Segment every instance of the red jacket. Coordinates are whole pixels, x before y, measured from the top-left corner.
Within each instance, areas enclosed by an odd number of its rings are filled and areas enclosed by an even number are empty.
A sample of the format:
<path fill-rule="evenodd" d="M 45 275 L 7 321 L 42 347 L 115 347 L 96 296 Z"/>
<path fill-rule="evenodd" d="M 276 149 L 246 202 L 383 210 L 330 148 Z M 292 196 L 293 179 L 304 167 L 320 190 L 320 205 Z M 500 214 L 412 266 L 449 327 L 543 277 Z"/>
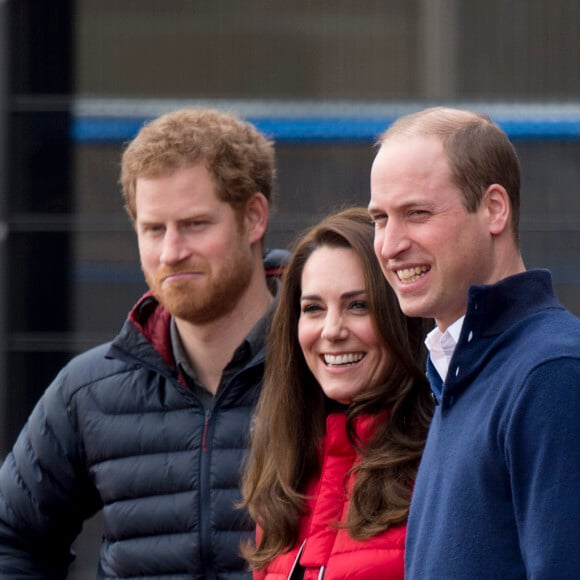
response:
<path fill-rule="evenodd" d="M 323 578 L 327 580 L 349 579 L 382 580 L 401 580 L 404 574 L 404 553 L 406 525 L 391 528 L 377 536 L 365 541 L 355 540 L 343 529 L 332 526 L 337 522 L 345 522 L 348 506 L 348 498 L 345 490 L 353 488 L 353 478 L 346 477 L 349 470 L 360 458 L 347 438 L 346 429 L 346 415 L 334 414 L 327 417 L 327 432 L 324 440 L 321 475 L 308 485 L 307 494 L 311 499 L 307 502 L 308 514 L 302 518 L 298 543 L 290 552 L 282 554 L 269 563 L 267 567 L 254 573 L 255 580 L 276 580 L 287 579 L 296 561 L 305 569 L 304 580 Z M 367 416 L 356 420 L 356 430 L 363 441 L 368 440 L 374 429 L 374 417 Z"/>

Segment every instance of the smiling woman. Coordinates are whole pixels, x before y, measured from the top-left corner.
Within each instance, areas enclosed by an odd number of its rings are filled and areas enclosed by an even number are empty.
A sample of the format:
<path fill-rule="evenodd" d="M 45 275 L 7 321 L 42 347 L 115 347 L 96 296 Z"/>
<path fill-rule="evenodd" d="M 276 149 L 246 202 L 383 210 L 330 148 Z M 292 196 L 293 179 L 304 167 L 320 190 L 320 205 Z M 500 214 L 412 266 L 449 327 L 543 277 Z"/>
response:
<path fill-rule="evenodd" d="M 264 384 L 256 413 L 251 452 L 243 482 L 244 501 L 258 526 L 256 543 L 243 549 L 256 578 L 402 578 L 407 516 L 413 483 L 433 408 L 424 374 L 423 321 L 406 317 L 399 308 L 396 297 L 384 277 L 373 253 L 374 226 L 365 208 L 352 208 L 328 217 L 299 238 L 285 275 L 271 331 Z"/>
<path fill-rule="evenodd" d="M 302 275 L 301 313 L 298 328 L 298 339 L 307 364 L 326 396 L 330 399 L 349 405 L 353 398 L 385 381 L 390 369 L 390 353 L 379 334 L 369 309 L 363 270 L 359 259 L 353 250 L 324 245 L 315 250 L 305 263 Z"/>

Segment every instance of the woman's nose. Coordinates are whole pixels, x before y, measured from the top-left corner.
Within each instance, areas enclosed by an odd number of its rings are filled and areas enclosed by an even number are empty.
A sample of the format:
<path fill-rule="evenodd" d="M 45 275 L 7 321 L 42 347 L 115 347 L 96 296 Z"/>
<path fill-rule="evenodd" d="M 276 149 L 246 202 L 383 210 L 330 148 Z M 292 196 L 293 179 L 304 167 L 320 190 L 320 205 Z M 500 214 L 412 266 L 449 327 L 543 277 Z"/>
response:
<path fill-rule="evenodd" d="M 338 315 L 330 314 L 325 319 L 321 334 L 321 338 L 331 341 L 340 340 L 346 338 L 348 332 L 343 320 L 342 316 Z"/>

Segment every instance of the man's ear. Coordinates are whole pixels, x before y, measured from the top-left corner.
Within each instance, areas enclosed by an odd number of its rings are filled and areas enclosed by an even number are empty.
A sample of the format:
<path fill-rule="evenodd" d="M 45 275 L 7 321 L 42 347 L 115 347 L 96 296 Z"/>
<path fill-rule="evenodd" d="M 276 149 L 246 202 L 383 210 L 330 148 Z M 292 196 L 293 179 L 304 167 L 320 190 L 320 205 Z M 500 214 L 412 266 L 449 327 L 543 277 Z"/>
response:
<path fill-rule="evenodd" d="M 247 201 L 245 209 L 244 221 L 249 238 L 250 243 L 254 243 L 262 240 L 265 235 L 269 218 L 269 203 L 265 196 L 258 192 L 253 194 L 251 198 Z"/>
<path fill-rule="evenodd" d="M 502 233 L 510 227 L 511 207 L 509 196 L 506 190 L 503 186 L 496 184 L 491 184 L 488 188 L 482 200 L 487 210 L 490 234 L 498 235 Z"/>

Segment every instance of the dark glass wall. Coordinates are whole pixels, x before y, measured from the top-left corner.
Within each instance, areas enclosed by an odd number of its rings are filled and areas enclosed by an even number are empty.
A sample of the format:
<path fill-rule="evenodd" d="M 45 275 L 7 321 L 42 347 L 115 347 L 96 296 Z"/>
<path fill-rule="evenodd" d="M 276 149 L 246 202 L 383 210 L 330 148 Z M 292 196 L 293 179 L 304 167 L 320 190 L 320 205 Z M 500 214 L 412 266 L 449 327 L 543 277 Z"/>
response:
<path fill-rule="evenodd" d="M 61 0 L 49 3 L 20 0 L 7 3 L 6 24 L 8 39 L 5 132 L 6 145 L 4 163 L 5 173 L 3 203 L 8 229 L 4 269 L 5 287 L 3 316 L 6 332 L 6 371 L 3 382 L 7 413 L 3 419 L 2 441 L 10 443 L 21 427 L 30 409 L 46 386 L 47 381 L 70 356 L 67 337 L 71 331 L 70 238 L 69 224 L 72 220 L 73 205 L 72 188 L 71 98 L 73 93 L 73 65 L 72 2 Z"/>
<path fill-rule="evenodd" d="M 119 155 L 130 131 L 117 138 L 80 139 L 74 127 L 91 112 L 106 130 L 106 119 L 129 120 L 198 101 L 240 103 L 266 115 L 269 107 L 284 104 L 291 115 L 293 102 L 305 112 L 318 103 L 341 103 L 363 112 L 373 105 L 471 101 L 474 105 L 539 102 L 578 103 L 580 84 L 575 55 L 580 52 L 580 4 L 571 0 L 501 0 L 462 2 L 455 0 L 316 0 L 267 0 L 192 2 L 181 0 L 56 0 L 50 3 L 31 0 L 9 0 L 1 4 L 4 12 L 2 110 L 2 192 L 0 211 L 9 230 L 4 244 L 2 305 L 4 376 L 1 389 L 4 410 L 0 438 L 3 452 L 10 445 L 37 398 L 65 361 L 77 352 L 113 336 L 144 287 L 138 263 L 135 240 L 121 204 L 118 182 Z M 575 312 L 580 313 L 580 276 L 577 264 L 580 210 L 576 193 L 580 163 L 579 139 L 516 139 L 524 174 L 522 232 L 524 256 L 528 265 L 552 267 L 560 299 Z M 279 181 L 276 206 L 268 239 L 270 246 L 288 245 L 296 232 L 330 210 L 352 201 L 366 204 L 373 138 L 317 141 L 298 139 L 278 142 Z"/>

